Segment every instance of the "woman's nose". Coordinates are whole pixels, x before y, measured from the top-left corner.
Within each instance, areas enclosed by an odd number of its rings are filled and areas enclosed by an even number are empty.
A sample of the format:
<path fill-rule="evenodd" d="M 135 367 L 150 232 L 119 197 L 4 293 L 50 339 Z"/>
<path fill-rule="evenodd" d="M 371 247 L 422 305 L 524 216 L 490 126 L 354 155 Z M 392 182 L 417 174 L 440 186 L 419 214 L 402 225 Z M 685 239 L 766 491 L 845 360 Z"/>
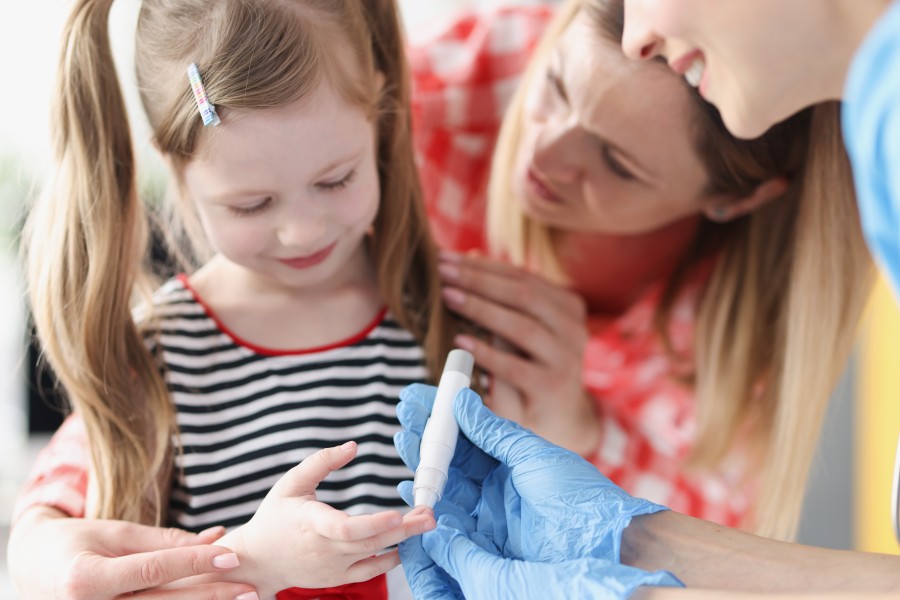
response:
<path fill-rule="evenodd" d="M 580 142 L 577 128 L 568 120 L 547 128 L 539 139 L 535 149 L 534 162 L 538 170 L 545 175 L 559 181 L 569 181 L 575 179 L 580 171 L 585 150 Z"/>
<path fill-rule="evenodd" d="M 630 58 L 638 60 L 647 60 L 663 53 L 663 38 L 655 34 L 649 24 L 644 0 L 625 0 L 625 14 L 624 29 L 622 39 L 622 47 L 625 54 Z"/>

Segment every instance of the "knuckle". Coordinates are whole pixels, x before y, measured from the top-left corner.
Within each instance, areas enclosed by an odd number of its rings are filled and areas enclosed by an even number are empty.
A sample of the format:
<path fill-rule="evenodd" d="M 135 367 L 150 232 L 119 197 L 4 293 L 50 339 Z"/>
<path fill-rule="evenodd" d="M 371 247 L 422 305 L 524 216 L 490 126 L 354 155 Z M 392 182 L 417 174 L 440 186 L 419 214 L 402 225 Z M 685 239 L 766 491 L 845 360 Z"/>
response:
<path fill-rule="evenodd" d="M 201 574 L 207 572 L 209 569 L 210 562 L 206 558 L 197 553 L 192 553 L 189 560 L 190 566 L 190 572 L 194 574 Z"/>
<path fill-rule="evenodd" d="M 163 566 L 157 557 L 149 557 L 147 561 L 142 564 L 139 573 L 139 579 L 143 587 L 152 587 L 164 580 L 165 570 Z"/>
<path fill-rule="evenodd" d="M 362 547 L 366 553 L 372 553 L 380 549 L 381 549 L 382 545 L 380 541 L 377 537 L 370 537 L 362 540 Z"/>

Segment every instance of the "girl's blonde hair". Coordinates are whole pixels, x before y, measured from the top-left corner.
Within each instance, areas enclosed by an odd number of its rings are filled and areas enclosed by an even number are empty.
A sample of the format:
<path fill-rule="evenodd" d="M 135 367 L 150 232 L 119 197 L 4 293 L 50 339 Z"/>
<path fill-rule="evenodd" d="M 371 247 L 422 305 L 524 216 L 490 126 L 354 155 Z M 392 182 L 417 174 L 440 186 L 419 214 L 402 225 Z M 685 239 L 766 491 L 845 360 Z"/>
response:
<path fill-rule="evenodd" d="M 870 288 L 873 270 L 860 228 L 850 168 L 840 135 L 838 103 L 827 103 L 801 112 L 753 141 L 738 140 L 728 133 L 715 110 L 692 89 L 694 144 L 707 169 L 707 193 L 746 196 L 767 179 L 785 175 L 790 181 L 788 192 L 749 215 L 727 224 L 705 222 L 696 241 L 665 288 L 655 322 L 666 344 L 670 309 L 688 275 L 711 255 L 719 255 L 699 305 L 696 332 L 696 367 L 692 382 L 697 388 L 697 438 L 687 466 L 695 469 L 714 468 L 740 441 L 759 462 L 758 501 L 746 525 L 762 535 L 787 539 L 795 536 L 809 470 L 828 399 L 855 341 L 856 325 Z M 623 32 L 622 0 L 571 0 L 561 7 L 542 41 L 507 114 L 498 142 L 489 190 L 489 236 L 493 252 L 507 256 L 519 264 L 533 264 L 551 276 L 563 278 L 554 241 L 557 232 L 529 218 L 514 199 L 511 178 L 521 134 L 525 88 L 535 76 L 541 57 L 547 56 L 578 11 L 586 9 L 601 35 L 618 43 Z"/>
<path fill-rule="evenodd" d="M 112 0 L 77 0 L 65 28 L 54 110 L 55 151 L 60 170 L 31 213 L 26 235 L 29 289 L 38 334 L 47 358 L 87 428 L 98 495 L 95 516 L 159 524 L 164 515 L 177 429 L 159 358 L 150 354 L 147 342 L 154 334 L 151 318 L 137 325 L 131 313 L 135 299 L 147 298 L 154 285 L 147 272 L 147 217 L 135 189 L 136 167 L 126 114 L 109 44 L 108 21 Z M 158 147 L 178 170 L 194 155 L 202 124 L 185 72 L 190 63 L 198 63 L 210 100 L 220 109 L 259 109 L 289 104 L 322 84 L 332 85 L 342 97 L 377 120 L 377 156 L 382 200 L 369 244 L 382 296 L 394 317 L 423 344 L 429 373 L 438 373 L 457 323 L 442 307 L 435 249 L 429 236 L 411 143 L 408 107 L 410 87 L 400 20 L 395 0 L 143 0 L 136 36 L 136 66 L 142 101 Z M 203 257 L 202 240 L 194 247 L 185 255 Z"/>

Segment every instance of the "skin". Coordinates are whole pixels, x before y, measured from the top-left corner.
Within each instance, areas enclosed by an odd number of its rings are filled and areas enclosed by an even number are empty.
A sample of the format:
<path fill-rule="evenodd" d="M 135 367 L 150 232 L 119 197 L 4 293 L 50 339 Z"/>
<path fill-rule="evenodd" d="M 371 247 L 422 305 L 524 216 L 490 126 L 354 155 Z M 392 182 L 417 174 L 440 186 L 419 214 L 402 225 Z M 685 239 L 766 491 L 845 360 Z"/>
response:
<path fill-rule="evenodd" d="M 164 598 L 178 599 L 233 599 L 250 600 L 256 597 L 252 586 L 224 581 L 213 583 L 197 582 L 174 591 L 162 591 L 159 587 L 193 576 L 231 570 L 239 564 L 238 557 L 228 548 L 210 545 L 224 533 L 224 528 L 216 528 L 197 535 L 182 530 L 151 527 L 118 521 L 73 519 L 51 507 L 37 506 L 25 512 L 17 521 L 11 533 L 8 548 L 9 572 L 21 599 L 102 600 L 124 597 L 152 600 Z M 46 576 L 49 568 L 62 576 L 54 578 Z"/>
<path fill-rule="evenodd" d="M 594 325 L 613 319 L 630 307 L 652 285 L 671 273 L 696 236 L 704 215 L 725 221 L 748 213 L 783 191 L 783 181 L 766 182 L 745 198 L 705 195 L 706 172 L 691 143 L 689 94 L 683 83 L 661 64 L 642 64 L 626 59 L 617 42 L 598 38 L 595 26 L 583 12 L 570 25 L 528 86 L 521 145 L 514 172 L 516 199 L 531 218 L 556 230 L 565 286 L 546 280 L 541 274 L 487 259 L 443 253 L 440 266 L 447 306 L 489 330 L 501 343 L 488 344 L 469 336 L 459 336 L 456 344 L 475 353 L 477 363 L 494 376 L 489 402 L 495 411 L 580 454 L 591 454 L 598 446 L 601 427 L 595 405 L 582 386 L 582 360 L 588 337 L 588 315 Z"/>
<path fill-rule="evenodd" d="M 852 592 L 869 594 L 892 593 L 894 598 L 900 589 L 900 558 L 890 555 L 833 550 L 771 540 L 669 511 L 636 517 L 623 533 L 621 555 L 623 563 L 645 569 L 665 569 L 674 572 L 689 587 L 758 593 L 802 594 Z M 653 600 L 670 597 L 661 590 L 646 588 L 638 597 Z"/>
<path fill-rule="evenodd" d="M 686 68 L 678 60 L 695 52 L 706 63 L 700 93 L 718 107 L 729 130 L 738 137 L 754 138 L 774 124 L 810 105 L 827 100 L 840 99 L 850 62 L 866 33 L 889 4 L 889 0 L 766 0 L 719 2 L 715 0 L 625 0 L 626 20 L 622 46 L 628 56 L 641 60 L 660 55 L 681 74 Z"/>
<path fill-rule="evenodd" d="M 374 125 L 360 109 L 350 106 L 327 86 L 287 106 L 258 110 L 224 111 L 226 125 L 208 133 L 204 152 L 183 169 L 183 187 L 193 202 L 208 238 L 217 255 L 191 278 L 191 283 L 233 333 L 257 345 L 280 349 L 313 348 L 352 336 L 369 324 L 383 306 L 363 241 L 374 220 L 380 202 L 374 140 Z M 298 270 L 278 260 L 303 257 L 334 247 L 322 263 Z"/>

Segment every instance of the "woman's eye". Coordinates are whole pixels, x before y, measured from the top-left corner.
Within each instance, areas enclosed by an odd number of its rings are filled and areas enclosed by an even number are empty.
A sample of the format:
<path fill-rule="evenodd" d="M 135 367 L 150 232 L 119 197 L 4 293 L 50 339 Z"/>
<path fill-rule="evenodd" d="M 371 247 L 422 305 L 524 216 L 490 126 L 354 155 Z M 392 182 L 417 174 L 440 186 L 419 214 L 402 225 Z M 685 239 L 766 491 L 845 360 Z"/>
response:
<path fill-rule="evenodd" d="M 635 175 L 624 166 L 621 162 L 616 159 L 609 147 L 610 146 L 604 145 L 602 149 L 603 158 L 612 172 L 621 178 L 630 181 L 636 179 Z"/>
<path fill-rule="evenodd" d="M 247 216 L 255 214 L 267 208 L 273 199 L 271 197 L 267 197 L 260 202 L 256 204 L 248 206 L 228 206 L 229 211 L 238 216 Z"/>
<path fill-rule="evenodd" d="M 316 185 L 317 187 L 325 191 L 332 191 L 344 188 L 352 181 L 356 172 L 355 168 L 346 175 L 339 180 L 328 182 L 322 182 Z"/>
<path fill-rule="evenodd" d="M 548 67 L 546 71 L 546 78 L 549 85 L 554 91 L 563 101 L 568 102 L 568 98 L 565 89 L 559 76 L 551 67 Z"/>

